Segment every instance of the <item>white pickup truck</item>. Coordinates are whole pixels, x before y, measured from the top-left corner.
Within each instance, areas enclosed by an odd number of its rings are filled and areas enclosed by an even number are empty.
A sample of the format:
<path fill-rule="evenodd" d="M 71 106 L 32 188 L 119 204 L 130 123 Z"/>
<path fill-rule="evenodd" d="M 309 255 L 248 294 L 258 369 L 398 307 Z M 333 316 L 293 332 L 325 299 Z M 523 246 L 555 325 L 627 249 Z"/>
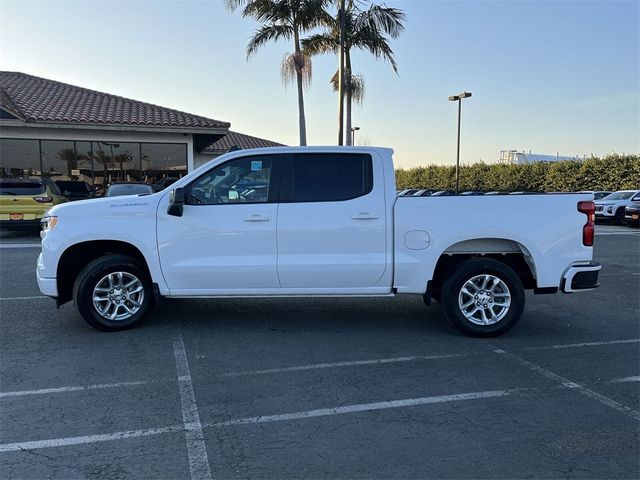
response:
<path fill-rule="evenodd" d="M 389 296 L 418 293 L 429 305 L 432 298 L 440 302 L 447 317 L 465 333 L 477 336 L 497 336 L 513 327 L 523 312 L 526 288 L 538 293 L 573 292 L 597 287 L 600 265 L 592 262 L 594 206 L 592 194 L 560 194 L 422 197 L 397 195 L 391 149 L 380 148 L 340 147 L 285 147 L 230 152 L 196 169 L 165 190 L 156 194 L 96 199 L 55 206 L 43 220 L 42 251 L 37 262 L 37 280 L 42 294 L 56 298 L 58 306 L 73 299 L 80 314 L 91 326 L 103 330 L 120 330 L 138 325 L 161 297 L 350 296 Z"/>

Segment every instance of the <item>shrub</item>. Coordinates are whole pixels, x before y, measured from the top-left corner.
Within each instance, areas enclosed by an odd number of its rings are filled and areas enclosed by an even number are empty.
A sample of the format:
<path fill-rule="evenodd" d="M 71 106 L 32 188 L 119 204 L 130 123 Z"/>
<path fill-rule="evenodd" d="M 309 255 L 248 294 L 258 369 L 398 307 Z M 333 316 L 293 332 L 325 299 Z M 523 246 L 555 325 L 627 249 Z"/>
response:
<path fill-rule="evenodd" d="M 577 160 L 553 162 L 539 162 L 524 164 L 492 164 L 478 163 L 460 166 L 460 190 L 509 191 L 544 191 L 615 190 L 640 188 L 640 155 L 624 155 L 612 154 L 601 158 L 592 156 L 581 161 Z M 400 169 L 396 171 L 397 189 L 413 188 L 443 190 L 455 188 L 455 167 L 447 166 L 430 165 L 406 170 Z"/>

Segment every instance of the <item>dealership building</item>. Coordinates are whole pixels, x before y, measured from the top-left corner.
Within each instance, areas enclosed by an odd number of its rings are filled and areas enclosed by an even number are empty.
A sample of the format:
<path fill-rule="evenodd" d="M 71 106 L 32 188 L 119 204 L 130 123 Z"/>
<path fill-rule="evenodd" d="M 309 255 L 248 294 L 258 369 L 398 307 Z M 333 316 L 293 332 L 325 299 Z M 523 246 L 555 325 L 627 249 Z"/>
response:
<path fill-rule="evenodd" d="M 229 123 L 55 81 L 17 72 L 0 72 L 0 178 L 17 178 L 47 176 L 60 179 L 78 179 L 99 186 L 121 181 L 138 181 L 154 183 L 166 177 L 179 177 L 233 147 L 254 148 L 281 145 L 275 142 L 231 131 Z"/>

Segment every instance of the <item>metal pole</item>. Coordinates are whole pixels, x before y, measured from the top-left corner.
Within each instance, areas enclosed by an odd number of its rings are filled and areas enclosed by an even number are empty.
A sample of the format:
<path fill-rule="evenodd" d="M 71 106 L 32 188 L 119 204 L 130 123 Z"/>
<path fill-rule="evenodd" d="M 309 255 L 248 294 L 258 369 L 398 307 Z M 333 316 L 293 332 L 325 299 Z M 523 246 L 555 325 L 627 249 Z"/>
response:
<path fill-rule="evenodd" d="M 339 122 L 338 141 L 338 145 L 341 146 L 344 144 L 344 70 L 344 55 L 345 33 L 345 0 L 340 0 L 340 5 L 338 14 L 339 18 L 340 38 L 339 54 L 338 85 L 339 107 Z"/>
<path fill-rule="evenodd" d="M 458 121 L 457 144 L 457 149 L 456 172 L 455 171 L 456 178 L 456 193 L 459 193 L 459 184 L 460 168 L 459 164 L 460 160 L 460 135 L 461 113 L 461 106 L 462 98 L 459 98 L 458 101 L 459 105 L 458 114 Z"/>

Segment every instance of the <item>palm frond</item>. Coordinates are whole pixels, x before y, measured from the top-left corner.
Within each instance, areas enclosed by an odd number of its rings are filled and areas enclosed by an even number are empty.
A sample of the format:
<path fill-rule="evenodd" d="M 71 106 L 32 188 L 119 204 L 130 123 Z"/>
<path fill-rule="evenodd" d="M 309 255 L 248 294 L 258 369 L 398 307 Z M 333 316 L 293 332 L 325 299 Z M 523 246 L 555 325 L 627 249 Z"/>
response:
<path fill-rule="evenodd" d="M 389 44 L 389 40 L 381 33 L 375 29 L 367 28 L 359 31 L 357 35 L 352 38 L 352 47 L 369 52 L 376 58 L 388 61 L 396 74 L 398 73 L 398 66 L 394 56 L 394 53 Z"/>
<path fill-rule="evenodd" d="M 230 11 L 234 11 L 238 8 L 251 2 L 253 0 L 223 0 L 223 3 L 226 8 Z"/>
<path fill-rule="evenodd" d="M 350 89 L 350 92 L 352 100 L 359 104 L 363 104 L 365 93 L 365 86 L 364 77 L 360 74 L 355 74 L 350 77 L 346 78 L 345 92 Z M 337 92 L 339 87 L 338 84 L 338 70 L 332 77 L 330 82 L 334 91 Z"/>
<path fill-rule="evenodd" d="M 288 39 L 292 37 L 294 32 L 291 26 L 287 25 L 268 24 L 260 27 L 250 39 L 247 46 L 247 59 L 256 53 L 258 49 L 270 41 L 277 41 L 283 39 Z"/>
<path fill-rule="evenodd" d="M 335 37 L 328 33 L 324 33 L 320 34 L 315 34 L 301 41 L 304 52 L 308 55 L 316 55 L 326 53 L 334 53 L 338 51 L 339 47 L 339 41 L 336 41 Z"/>
<path fill-rule="evenodd" d="M 291 23 L 293 18 L 292 3 L 288 0 L 253 0 L 248 3 L 242 11 L 242 16 L 252 18 L 261 23 L 278 23 L 282 24 Z"/>
<path fill-rule="evenodd" d="M 335 18 L 331 15 L 327 9 L 327 7 L 331 2 L 328 0 L 298 0 L 293 2 L 294 4 L 294 11 L 297 23 L 302 31 L 306 31 L 321 27 L 330 28 L 335 24 Z"/>
<path fill-rule="evenodd" d="M 363 28 L 369 28 L 374 29 L 388 35 L 393 39 L 398 38 L 405 28 L 403 22 L 406 17 L 403 11 L 399 9 L 384 6 L 384 5 L 375 4 L 370 6 L 368 10 L 363 11 L 358 14 L 355 19 L 355 30 L 359 30 Z"/>
<path fill-rule="evenodd" d="M 281 63 L 281 78 L 285 87 L 294 82 L 299 71 L 301 75 L 303 88 L 307 89 L 310 86 L 312 77 L 312 65 L 311 58 L 302 52 L 285 54 Z"/>

